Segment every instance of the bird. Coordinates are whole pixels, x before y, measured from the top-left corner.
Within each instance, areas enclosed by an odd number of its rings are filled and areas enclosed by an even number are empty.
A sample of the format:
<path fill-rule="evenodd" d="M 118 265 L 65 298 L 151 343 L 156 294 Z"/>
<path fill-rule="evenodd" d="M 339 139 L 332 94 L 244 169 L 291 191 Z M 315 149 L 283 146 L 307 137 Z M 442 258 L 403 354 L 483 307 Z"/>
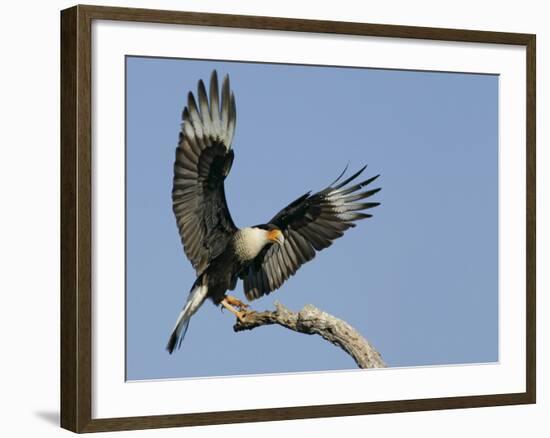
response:
<path fill-rule="evenodd" d="M 202 79 L 198 81 L 197 100 L 190 90 L 182 115 L 182 121 L 173 169 L 172 208 L 185 254 L 196 272 L 196 277 L 185 303 L 178 316 L 166 347 L 170 355 L 181 346 L 191 318 L 207 299 L 233 313 L 240 321 L 244 320 L 249 305 L 226 292 L 235 290 L 238 281 L 242 280 L 245 298 L 251 301 L 275 291 L 305 263 L 314 259 L 316 253 L 328 247 L 358 220 L 373 217 L 367 211 L 381 203 L 365 201 L 381 189 L 369 187 L 380 175 L 357 181 L 367 166 L 344 178 L 348 165 L 331 184 L 316 193 L 309 191 L 291 202 L 266 223 L 238 228 L 233 221 L 227 204 L 224 182 L 230 172 L 235 155 L 232 144 L 236 126 L 236 105 L 228 74 L 224 76 L 220 94 L 217 71 L 211 72 L 208 95 Z"/>

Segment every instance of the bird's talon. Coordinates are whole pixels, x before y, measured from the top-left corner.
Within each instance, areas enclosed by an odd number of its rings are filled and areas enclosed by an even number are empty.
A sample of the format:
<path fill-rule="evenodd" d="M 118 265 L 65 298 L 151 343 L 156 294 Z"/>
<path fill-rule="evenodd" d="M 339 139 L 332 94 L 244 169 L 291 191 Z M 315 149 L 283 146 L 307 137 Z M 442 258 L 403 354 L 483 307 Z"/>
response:
<path fill-rule="evenodd" d="M 225 296 L 225 301 L 229 304 L 240 310 L 241 310 L 245 309 L 249 307 L 248 305 L 237 298 L 233 296 L 229 295 Z"/>

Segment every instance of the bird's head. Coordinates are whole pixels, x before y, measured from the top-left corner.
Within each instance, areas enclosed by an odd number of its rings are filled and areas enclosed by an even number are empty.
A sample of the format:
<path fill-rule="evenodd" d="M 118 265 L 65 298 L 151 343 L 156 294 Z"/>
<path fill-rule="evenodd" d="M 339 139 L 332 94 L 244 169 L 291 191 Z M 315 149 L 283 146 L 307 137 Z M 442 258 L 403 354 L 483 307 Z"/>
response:
<path fill-rule="evenodd" d="M 269 243 L 276 243 L 283 246 L 285 240 L 283 232 L 279 228 L 274 225 L 270 224 L 258 225 L 257 228 L 264 230 L 266 238 Z"/>

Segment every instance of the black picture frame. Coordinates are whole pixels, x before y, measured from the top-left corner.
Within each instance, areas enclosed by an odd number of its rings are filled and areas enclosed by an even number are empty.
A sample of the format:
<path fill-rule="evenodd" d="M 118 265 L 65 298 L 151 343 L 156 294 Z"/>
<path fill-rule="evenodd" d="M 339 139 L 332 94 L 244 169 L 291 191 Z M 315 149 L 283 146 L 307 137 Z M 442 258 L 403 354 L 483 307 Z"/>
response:
<path fill-rule="evenodd" d="M 77 5 L 61 12 L 61 426 L 75 432 L 90 432 L 297 419 L 443 409 L 536 403 L 536 302 L 535 279 L 536 251 L 535 245 L 536 227 L 535 143 L 536 35 L 527 34 L 311 20 L 106 7 Z M 92 238 L 91 73 L 92 69 L 91 26 L 93 20 L 110 20 L 136 22 L 159 23 L 352 35 L 518 45 L 526 47 L 526 134 L 525 143 L 527 158 L 526 229 L 526 392 L 517 393 L 328 405 L 184 414 L 92 419 Z"/>

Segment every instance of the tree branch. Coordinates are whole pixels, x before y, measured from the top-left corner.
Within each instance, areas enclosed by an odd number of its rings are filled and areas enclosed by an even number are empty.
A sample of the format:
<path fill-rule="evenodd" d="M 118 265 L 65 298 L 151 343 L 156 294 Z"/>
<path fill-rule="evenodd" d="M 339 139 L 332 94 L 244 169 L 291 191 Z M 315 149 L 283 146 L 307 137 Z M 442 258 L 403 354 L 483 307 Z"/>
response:
<path fill-rule="evenodd" d="M 310 304 L 306 305 L 300 312 L 293 312 L 278 302 L 274 302 L 277 310 L 260 312 L 247 310 L 244 315 L 243 321 L 237 321 L 233 328 L 235 332 L 253 329 L 260 326 L 277 324 L 299 333 L 310 334 L 317 334 L 333 344 L 341 348 L 353 358 L 359 368 L 381 368 L 386 366 L 380 355 L 370 343 L 358 332 L 346 322 L 323 311 Z"/>

